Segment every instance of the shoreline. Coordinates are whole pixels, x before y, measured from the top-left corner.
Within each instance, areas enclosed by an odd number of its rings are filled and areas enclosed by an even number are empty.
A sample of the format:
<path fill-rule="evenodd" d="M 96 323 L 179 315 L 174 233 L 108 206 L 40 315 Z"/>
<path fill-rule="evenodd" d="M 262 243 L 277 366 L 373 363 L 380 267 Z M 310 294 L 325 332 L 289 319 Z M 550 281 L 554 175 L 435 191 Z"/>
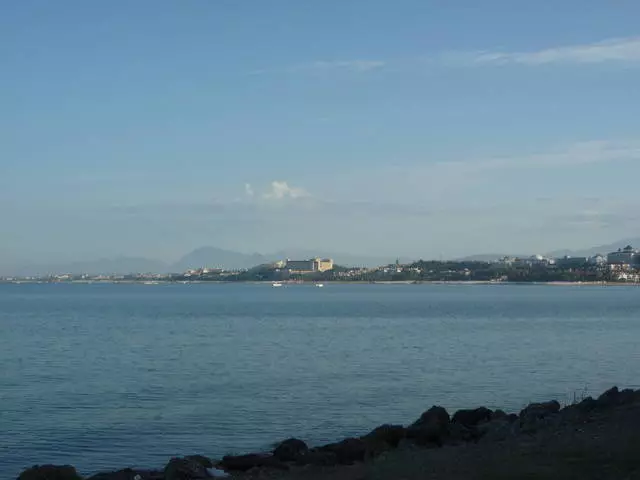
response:
<path fill-rule="evenodd" d="M 638 478 L 619 475 L 618 469 L 640 473 L 640 457 L 634 448 L 640 446 L 640 432 L 637 426 L 640 419 L 640 390 L 623 390 L 613 387 L 596 398 L 586 397 L 563 407 L 557 400 L 530 404 L 516 414 L 482 407 L 459 410 L 451 415 L 442 407 L 434 406 L 425 411 L 416 421 L 408 425 L 380 425 L 367 434 L 312 448 L 301 439 L 293 438 L 280 441 L 272 451 L 225 456 L 221 459 L 215 460 L 199 455 L 171 458 L 163 470 L 125 469 L 112 472 L 100 473 L 87 477 L 80 476 L 72 466 L 35 466 L 24 470 L 17 480 L 186 480 L 210 478 L 265 478 L 296 480 L 304 478 L 358 480 L 366 478 L 389 479 L 403 478 L 413 480 L 424 478 L 444 479 L 495 478 L 575 478 L 566 474 L 580 474 L 577 458 L 590 468 L 591 449 L 595 449 L 610 462 L 605 473 L 611 472 L 612 476 L 592 471 L 596 479 Z M 506 471 L 510 476 L 497 475 L 476 477 L 479 464 L 488 469 L 500 468 L 491 455 L 503 455 L 502 462 L 514 462 Z M 550 455 L 555 455 L 557 464 L 552 472 L 558 476 L 525 476 L 527 469 L 538 468 L 541 460 L 550 461 Z M 440 463 L 441 467 L 431 477 L 424 477 L 424 467 Z M 524 453 L 531 456 L 527 462 Z M 522 468 L 521 476 L 515 471 Z"/>
<path fill-rule="evenodd" d="M 640 282 L 577 282 L 573 281 L 567 282 L 558 281 L 544 282 L 521 282 L 476 280 L 464 281 L 421 280 L 377 281 L 342 281 L 328 280 L 326 281 L 278 281 L 284 286 L 314 286 L 319 283 L 326 285 L 431 285 L 490 285 L 494 286 L 507 285 L 513 285 L 526 286 L 530 285 L 547 286 L 640 286 Z M 30 280 L 13 280 L 9 281 L 0 281 L 0 285 L 42 284 L 83 285 L 108 284 L 157 286 L 158 285 L 189 285 L 193 284 L 228 285 L 238 284 L 245 285 L 272 285 L 274 281 L 240 281 L 208 280 L 183 281 L 161 280 L 84 280 L 62 281 Z"/>

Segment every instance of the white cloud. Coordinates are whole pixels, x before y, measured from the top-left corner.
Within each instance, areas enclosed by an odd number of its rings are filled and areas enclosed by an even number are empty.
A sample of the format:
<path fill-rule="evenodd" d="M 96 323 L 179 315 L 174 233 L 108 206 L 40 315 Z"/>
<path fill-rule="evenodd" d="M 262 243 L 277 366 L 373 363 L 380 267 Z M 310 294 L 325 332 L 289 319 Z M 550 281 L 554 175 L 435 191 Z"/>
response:
<path fill-rule="evenodd" d="M 250 183 L 245 183 L 245 195 L 250 198 L 254 197 L 254 191 Z"/>
<path fill-rule="evenodd" d="M 473 64 L 490 64 L 495 65 L 518 64 L 533 66 L 552 64 L 592 64 L 608 62 L 635 63 L 640 63 L 640 37 L 630 37 L 628 38 L 617 38 L 589 44 L 562 46 L 528 52 L 483 52 L 476 55 L 472 58 Z"/>
<path fill-rule="evenodd" d="M 286 181 L 273 181 L 270 186 L 270 189 L 262 195 L 264 199 L 273 200 L 277 200 L 289 198 L 293 199 L 306 197 L 310 196 L 308 192 L 302 188 L 289 186 Z"/>

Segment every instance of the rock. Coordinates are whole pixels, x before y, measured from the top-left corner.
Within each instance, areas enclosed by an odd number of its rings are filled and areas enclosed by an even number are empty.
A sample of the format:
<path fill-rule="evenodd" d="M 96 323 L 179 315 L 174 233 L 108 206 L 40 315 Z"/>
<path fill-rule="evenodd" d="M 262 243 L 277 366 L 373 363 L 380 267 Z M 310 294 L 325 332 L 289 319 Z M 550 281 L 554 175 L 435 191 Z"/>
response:
<path fill-rule="evenodd" d="M 492 442 L 503 441 L 515 436 L 519 431 L 519 424 L 509 421 L 508 417 L 496 419 L 478 426 L 478 432 L 481 442 Z"/>
<path fill-rule="evenodd" d="M 316 449 L 312 449 L 299 456 L 295 463 L 302 466 L 308 465 L 317 466 L 333 466 L 338 464 L 338 457 L 334 452 L 325 450 Z"/>
<path fill-rule="evenodd" d="M 487 422 L 491 420 L 493 412 L 485 407 L 481 407 L 471 410 L 460 410 L 455 413 L 451 421 L 454 423 L 458 423 L 467 426 L 475 426 L 481 423 Z"/>
<path fill-rule="evenodd" d="M 322 451 L 328 451 L 334 453 L 336 456 L 338 463 L 347 465 L 363 461 L 366 453 L 366 444 L 362 439 L 356 438 L 348 438 L 336 443 L 326 445 L 319 448 Z"/>
<path fill-rule="evenodd" d="M 442 407 L 434 406 L 423 414 L 415 423 L 408 427 L 406 433 L 406 437 L 411 440 L 420 445 L 434 444 L 438 446 L 442 446 L 448 434 L 450 422 L 450 417 L 446 410 Z"/>
<path fill-rule="evenodd" d="M 385 424 L 376 428 L 366 435 L 360 438 L 367 444 L 372 444 L 385 443 L 391 447 L 396 448 L 401 440 L 405 438 L 406 430 L 402 425 L 395 425 Z"/>
<path fill-rule="evenodd" d="M 201 455 L 191 455 L 189 456 L 183 457 L 188 460 L 196 462 L 206 468 L 212 468 L 213 464 L 212 460 L 205 456 Z"/>
<path fill-rule="evenodd" d="M 534 419 L 540 419 L 545 417 L 560 412 L 560 405 L 557 401 L 553 400 L 548 402 L 538 403 L 533 403 L 529 405 L 524 409 L 520 413 L 520 418 L 521 422 L 525 422 Z"/>
<path fill-rule="evenodd" d="M 615 386 L 605 392 L 596 400 L 598 408 L 609 408 L 617 406 L 630 404 L 638 401 L 638 397 L 635 391 L 631 389 L 626 389 L 621 391 Z"/>
<path fill-rule="evenodd" d="M 73 466 L 65 465 L 66 466 L 46 465 L 40 466 L 36 465 L 22 472 L 18 478 L 18 480 L 82 480 Z"/>
<path fill-rule="evenodd" d="M 88 480 L 164 480 L 165 476 L 162 471 L 136 470 L 128 468 L 119 471 L 97 474 L 89 478 Z"/>
<path fill-rule="evenodd" d="M 294 438 L 290 438 L 280 443 L 274 450 L 273 455 L 275 458 L 283 462 L 295 462 L 300 456 L 308 451 L 308 447 L 304 441 Z"/>
<path fill-rule="evenodd" d="M 559 424 L 561 419 L 558 414 L 560 410 L 560 405 L 556 400 L 540 403 L 533 403 L 531 404 L 521 411 L 519 418 L 520 418 L 520 430 L 524 433 L 534 433 L 540 429 Z"/>
<path fill-rule="evenodd" d="M 498 409 L 494 411 L 493 410 L 491 421 L 497 420 L 506 420 L 510 417 L 503 410 L 499 409 Z"/>
<path fill-rule="evenodd" d="M 246 454 L 248 455 L 230 456 L 225 456 L 220 463 L 220 466 L 227 471 L 239 471 L 243 472 L 255 468 L 270 468 L 283 470 L 287 470 L 289 468 L 283 462 L 271 455 L 253 454 Z"/>
<path fill-rule="evenodd" d="M 476 427 L 472 427 L 466 426 L 460 423 L 450 423 L 448 434 L 446 438 L 446 443 L 453 445 L 459 445 L 463 443 L 473 442 L 477 442 L 480 436 L 478 431 Z"/>
<path fill-rule="evenodd" d="M 182 458 L 175 458 L 171 459 L 165 468 L 164 471 L 165 480 L 192 480 L 209 478 L 206 469 L 207 467 L 200 463 L 199 459 L 194 459 L 194 457 L 186 457 Z"/>

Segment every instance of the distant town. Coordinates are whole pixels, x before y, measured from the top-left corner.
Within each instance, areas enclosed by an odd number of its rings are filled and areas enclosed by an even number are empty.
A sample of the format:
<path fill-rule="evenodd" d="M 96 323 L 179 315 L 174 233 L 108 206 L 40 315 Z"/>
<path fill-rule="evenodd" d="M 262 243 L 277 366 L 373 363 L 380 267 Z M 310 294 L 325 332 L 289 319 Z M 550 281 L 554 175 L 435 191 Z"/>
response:
<path fill-rule="evenodd" d="M 74 282 L 79 283 L 110 282 L 126 283 L 195 282 L 405 282 L 411 283 L 432 282 L 536 282 L 629 283 L 640 284 L 640 251 L 629 245 L 616 251 L 587 257 L 573 256 L 550 258 L 540 255 L 525 257 L 504 257 L 489 261 L 460 260 L 455 261 L 420 260 L 409 263 L 396 263 L 374 267 L 351 267 L 338 265 L 331 259 L 314 258 L 303 260 L 288 259 L 256 266 L 248 269 L 228 270 L 211 266 L 198 266 L 183 272 L 169 274 L 148 272 L 123 275 L 99 274 L 76 274 L 62 273 L 43 276 L 9 277 L 0 277 L 0 282 L 9 283 L 37 282 L 44 283 Z"/>

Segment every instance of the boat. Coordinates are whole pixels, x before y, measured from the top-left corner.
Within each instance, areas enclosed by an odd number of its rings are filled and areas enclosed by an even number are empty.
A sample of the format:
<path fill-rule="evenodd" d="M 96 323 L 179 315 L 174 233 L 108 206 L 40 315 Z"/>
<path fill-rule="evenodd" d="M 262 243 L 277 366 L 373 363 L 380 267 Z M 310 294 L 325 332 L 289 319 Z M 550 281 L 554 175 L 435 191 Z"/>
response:
<path fill-rule="evenodd" d="M 281 282 L 274 282 L 273 284 L 272 282 L 272 287 L 281 287 L 283 286 Z"/>
<path fill-rule="evenodd" d="M 318 283 L 314 285 L 319 288 L 325 287 L 324 286 L 324 284 L 322 283 Z"/>

